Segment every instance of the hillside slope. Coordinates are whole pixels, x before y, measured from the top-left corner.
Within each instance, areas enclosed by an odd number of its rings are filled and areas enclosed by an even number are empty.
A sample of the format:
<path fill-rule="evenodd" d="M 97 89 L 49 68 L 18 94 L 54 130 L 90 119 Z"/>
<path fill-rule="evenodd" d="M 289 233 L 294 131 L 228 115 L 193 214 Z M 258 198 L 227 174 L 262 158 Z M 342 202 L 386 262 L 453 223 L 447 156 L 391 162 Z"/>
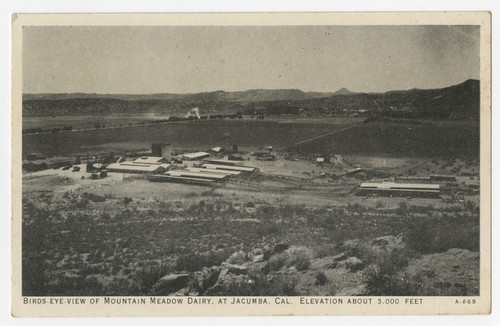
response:
<path fill-rule="evenodd" d="M 201 114 L 232 113 L 244 111 L 249 114 L 258 111 L 263 114 L 298 114 L 301 110 L 308 111 L 312 114 L 342 114 L 362 111 L 366 113 L 394 117 L 448 119 L 477 119 L 479 115 L 480 90 L 478 80 L 468 80 L 460 84 L 440 89 L 393 91 L 382 93 L 353 93 L 343 88 L 334 93 L 306 92 L 294 89 L 268 90 L 261 89 L 238 92 L 217 91 L 213 92 L 189 94 L 112 95 L 86 94 L 24 94 L 23 99 L 23 114 L 27 116 L 62 115 L 80 115 L 91 114 L 104 115 L 125 113 L 129 114 L 156 113 L 168 115 L 182 113 L 194 107 L 199 107 Z"/>

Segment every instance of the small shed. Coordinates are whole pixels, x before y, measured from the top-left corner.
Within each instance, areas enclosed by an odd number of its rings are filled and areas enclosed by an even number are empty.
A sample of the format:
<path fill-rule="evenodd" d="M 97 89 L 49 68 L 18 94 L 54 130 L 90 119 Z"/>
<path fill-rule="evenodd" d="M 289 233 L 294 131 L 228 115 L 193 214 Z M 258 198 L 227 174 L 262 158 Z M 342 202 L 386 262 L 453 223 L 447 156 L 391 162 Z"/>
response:
<path fill-rule="evenodd" d="M 193 161 L 201 160 L 210 156 L 210 154 L 206 152 L 196 152 L 192 153 L 186 153 L 182 155 L 182 157 L 184 160 Z"/>

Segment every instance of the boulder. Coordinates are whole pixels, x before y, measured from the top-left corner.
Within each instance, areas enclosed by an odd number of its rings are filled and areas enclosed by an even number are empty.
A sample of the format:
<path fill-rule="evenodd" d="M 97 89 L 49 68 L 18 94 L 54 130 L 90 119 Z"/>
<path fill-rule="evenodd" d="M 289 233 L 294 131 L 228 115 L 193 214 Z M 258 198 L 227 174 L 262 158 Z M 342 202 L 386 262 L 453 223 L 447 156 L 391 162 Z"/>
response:
<path fill-rule="evenodd" d="M 282 252 L 286 250 L 290 247 L 288 244 L 282 243 L 280 243 L 275 245 L 272 251 L 272 254 L 277 254 Z"/>
<path fill-rule="evenodd" d="M 408 279 L 409 284 L 419 288 L 419 295 L 468 296 L 479 295 L 479 253 L 470 251 L 465 249 L 458 249 L 454 248 L 442 253 L 423 255 L 421 258 L 410 261 L 406 269 L 398 274 L 399 277 Z"/>
<path fill-rule="evenodd" d="M 176 292 L 183 288 L 187 287 L 189 280 L 189 274 L 168 274 L 156 282 L 153 286 L 151 291 L 151 295 L 168 295 L 172 293 Z"/>
<path fill-rule="evenodd" d="M 335 256 L 329 256 L 331 257 L 327 257 L 312 259 L 310 269 L 315 270 L 321 270 L 332 269 L 336 267 L 338 263 L 335 258 Z"/>
<path fill-rule="evenodd" d="M 383 236 L 372 240 L 370 244 L 373 249 L 381 253 L 389 253 L 395 250 L 399 250 L 404 249 L 405 245 L 402 238 L 403 238 L 401 233 L 400 235 L 396 236 L 389 235 L 387 236 Z"/>
<path fill-rule="evenodd" d="M 235 275 L 246 275 L 248 272 L 248 267 L 243 265 L 239 265 L 233 264 L 223 263 L 222 268 L 220 272 L 220 275 L 232 274 Z"/>
<path fill-rule="evenodd" d="M 252 258 L 252 262 L 254 263 L 263 262 L 265 259 L 265 255 L 263 254 L 257 254 L 259 255 L 254 255 Z"/>
<path fill-rule="evenodd" d="M 217 280 L 216 284 L 209 288 L 205 291 L 204 295 L 208 296 L 221 295 L 241 295 L 241 293 L 234 293 L 249 286 L 253 282 L 248 275 L 245 274 L 235 275 L 231 273 L 228 273 L 228 270 L 223 268 Z"/>
<path fill-rule="evenodd" d="M 202 271 L 195 272 L 193 276 L 195 283 L 194 285 L 197 287 L 199 292 L 203 293 L 209 288 L 216 284 L 218 278 L 221 270 L 221 266 L 213 266 L 211 267 L 204 267 Z"/>
<path fill-rule="evenodd" d="M 343 265 L 348 269 L 354 272 L 357 271 L 358 271 L 364 268 L 364 264 L 359 258 L 355 257 L 350 257 L 340 263 Z"/>
<path fill-rule="evenodd" d="M 248 261 L 248 254 L 243 251 L 239 250 L 241 251 L 235 252 L 226 260 L 227 263 L 232 264 L 242 264 Z"/>
<path fill-rule="evenodd" d="M 347 259 L 347 256 L 345 252 L 343 252 L 341 253 L 336 255 L 332 257 L 333 261 L 341 261 Z"/>

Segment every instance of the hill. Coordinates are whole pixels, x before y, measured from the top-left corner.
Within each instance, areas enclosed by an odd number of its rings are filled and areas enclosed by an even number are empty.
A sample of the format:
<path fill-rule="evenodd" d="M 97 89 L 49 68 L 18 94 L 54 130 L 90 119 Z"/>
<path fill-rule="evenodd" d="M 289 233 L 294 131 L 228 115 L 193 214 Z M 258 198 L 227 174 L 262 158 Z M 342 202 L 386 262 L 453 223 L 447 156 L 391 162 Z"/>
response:
<path fill-rule="evenodd" d="M 462 83 L 445 88 L 424 90 L 416 89 L 401 91 L 393 91 L 382 93 L 354 93 L 342 95 L 337 94 L 327 97 L 295 101 L 276 101 L 259 106 L 255 105 L 247 109 L 247 113 L 257 110 L 264 114 L 298 114 L 305 111 L 310 115 L 336 115 L 343 114 L 347 115 L 360 114 L 372 117 L 417 118 L 444 119 L 478 119 L 480 110 L 480 85 L 478 80 L 468 80 Z"/>
<path fill-rule="evenodd" d="M 354 93 L 345 88 L 342 88 L 340 89 L 331 95 L 349 95 L 354 94 Z"/>
<path fill-rule="evenodd" d="M 298 114 L 306 112 L 312 115 L 361 113 L 371 116 L 382 116 L 414 118 L 455 119 L 479 118 L 479 80 L 468 80 L 460 84 L 440 89 L 392 91 L 383 93 L 353 93 L 343 88 L 334 93 L 306 92 L 296 89 L 280 89 L 274 90 L 258 89 L 235 92 L 220 91 L 189 94 L 172 94 L 168 93 L 140 95 L 114 94 L 85 94 L 81 93 L 65 94 L 23 94 L 23 114 L 27 116 L 98 114 L 96 115 L 155 113 L 167 115 L 182 114 L 194 107 L 199 107 L 201 114 L 214 114 L 243 112 L 251 114 Z"/>

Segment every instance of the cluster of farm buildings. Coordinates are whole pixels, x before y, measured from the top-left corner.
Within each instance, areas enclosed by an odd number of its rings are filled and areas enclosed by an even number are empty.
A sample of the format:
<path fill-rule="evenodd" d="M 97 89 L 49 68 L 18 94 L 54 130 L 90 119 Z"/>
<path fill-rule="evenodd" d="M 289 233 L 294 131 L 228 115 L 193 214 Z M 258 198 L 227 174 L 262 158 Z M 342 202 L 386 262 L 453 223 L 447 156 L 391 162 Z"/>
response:
<path fill-rule="evenodd" d="M 154 182 L 165 182 L 182 183 L 202 185 L 209 185 L 242 175 L 258 172 L 258 169 L 254 167 L 244 166 L 241 160 L 233 160 L 219 158 L 223 148 L 216 147 L 207 152 L 201 152 L 185 153 L 177 157 L 171 157 L 171 144 L 152 144 L 152 156 L 142 156 L 132 161 L 125 161 L 122 156 L 116 163 L 109 164 L 106 168 L 107 172 L 112 172 L 128 174 L 146 174 L 148 180 Z M 217 158 L 213 158 L 214 153 Z"/>
<path fill-rule="evenodd" d="M 259 168 L 245 165 L 245 160 L 238 152 L 236 144 L 232 151 L 225 152 L 223 148 L 217 147 L 205 151 L 186 153 L 172 156 L 171 145 L 167 143 L 152 144 L 151 151 L 132 160 L 128 160 L 124 157 L 120 157 L 117 161 L 106 165 L 100 163 L 87 165 L 87 171 L 92 173 L 91 179 L 105 177 L 108 172 L 115 173 L 142 175 L 151 182 L 168 182 L 211 186 L 220 184 L 234 178 L 253 175 L 259 172 Z M 455 176 L 439 175 L 431 175 L 426 177 L 420 176 L 393 177 L 390 181 L 370 182 L 363 182 L 355 190 L 356 194 L 362 196 L 419 197 L 438 198 L 445 193 L 450 193 L 449 189 L 456 188 L 457 181 Z M 263 150 L 251 154 L 258 160 L 277 160 L 272 153 L 273 148 L 269 146 Z M 345 177 L 350 177 L 362 171 L 361 167 L 344 172 Z M 323 158 L 316 158 L 316 165 L 322 165 L 327 161 Z M 57 165 L 66 163 L 58 161 L 53 164 Z M 71 167 L 72 162 L 68 164 L 64 169 Z"/>

